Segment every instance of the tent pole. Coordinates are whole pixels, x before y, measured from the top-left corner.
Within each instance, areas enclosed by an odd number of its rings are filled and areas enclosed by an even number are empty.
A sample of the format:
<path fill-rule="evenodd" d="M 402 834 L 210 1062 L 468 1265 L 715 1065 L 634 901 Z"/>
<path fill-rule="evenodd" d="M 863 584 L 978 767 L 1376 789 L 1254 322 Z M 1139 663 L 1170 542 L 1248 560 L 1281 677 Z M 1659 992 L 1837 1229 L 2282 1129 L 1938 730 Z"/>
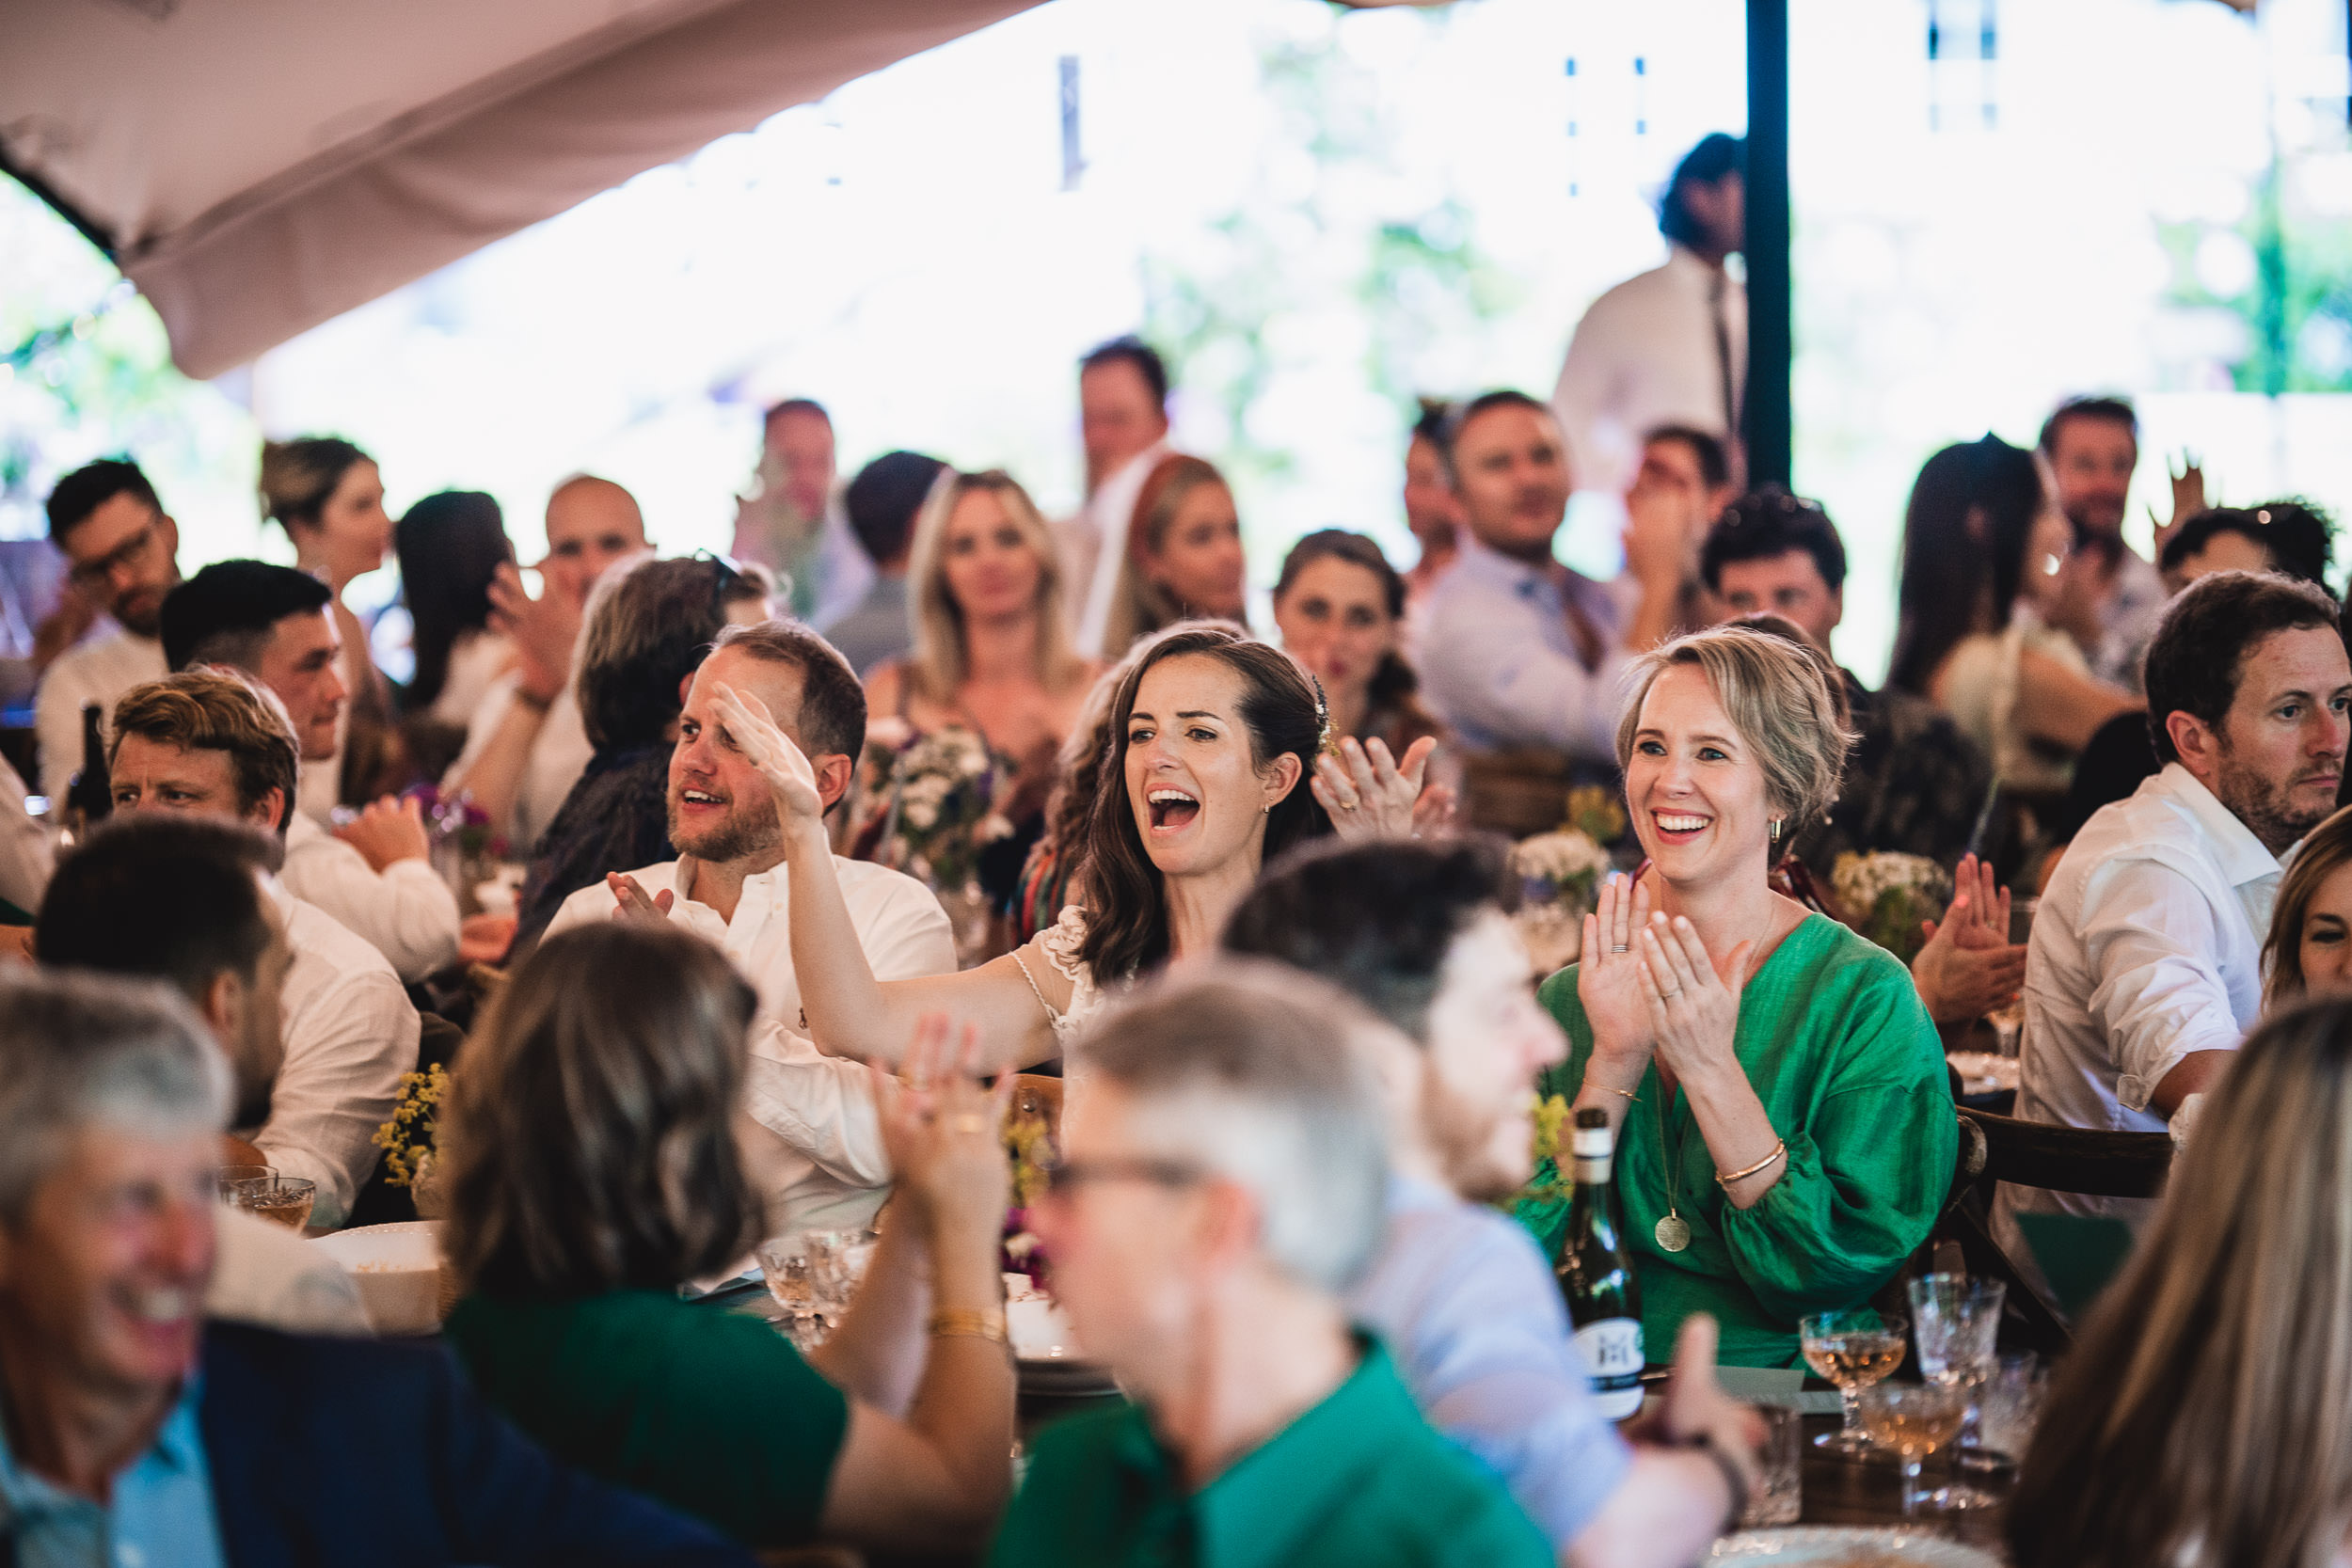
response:
<path fill-rule="evenodd" d="M 1745 155 L 1745 260 L 1749 329 L 1748 374 L 1743 420 L 1750 483 L 1792 483 L 1792 416 L 1790 374 L 1793 349 L 1788 164 L 1788 0 L 1746 0 L 1746 36 L 1749 110 Z"/>

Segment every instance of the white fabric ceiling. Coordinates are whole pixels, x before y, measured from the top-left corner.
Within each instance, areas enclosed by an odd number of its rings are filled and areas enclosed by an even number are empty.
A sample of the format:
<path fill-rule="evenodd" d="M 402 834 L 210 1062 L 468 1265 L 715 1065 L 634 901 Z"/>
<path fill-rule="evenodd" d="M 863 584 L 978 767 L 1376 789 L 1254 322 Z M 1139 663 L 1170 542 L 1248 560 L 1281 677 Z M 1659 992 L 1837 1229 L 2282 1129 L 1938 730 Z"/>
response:
<path fill-rule="evenodd" d="M 191 376 L 213 376 L 313 325 L 628 179 L 867 72 L 1036 4 L 1033 0 L 0 0 L 0 164 L 82 220 L 162 314 L 178 365 Z"/>

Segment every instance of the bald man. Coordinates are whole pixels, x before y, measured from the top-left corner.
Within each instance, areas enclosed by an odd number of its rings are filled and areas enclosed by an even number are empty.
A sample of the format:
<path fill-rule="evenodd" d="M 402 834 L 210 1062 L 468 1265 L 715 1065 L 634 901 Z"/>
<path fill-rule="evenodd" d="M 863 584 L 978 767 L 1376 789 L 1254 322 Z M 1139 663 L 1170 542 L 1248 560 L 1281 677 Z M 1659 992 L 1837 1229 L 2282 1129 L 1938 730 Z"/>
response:
<path fill-rule="evenodd" d="M 580 718 L 572 679 L 572 660 L 589 594 L 611 565 L 648 548 L 642 511 L 628 490 L 607 479 L 581 473 L 560 483 L 550 495 L 546 511 L 547 556 L 538 565 L 544 592 L 532 599 L 513 566 L 501 567 L 491 591 L 494 626 L 515 641 L 519 665 L 493 686 L 470 725 L 465 749 L 442 782 L 445 797 L 466 789 L 517 854 L 530 851 L 586 767 L 592 752 Z"/>

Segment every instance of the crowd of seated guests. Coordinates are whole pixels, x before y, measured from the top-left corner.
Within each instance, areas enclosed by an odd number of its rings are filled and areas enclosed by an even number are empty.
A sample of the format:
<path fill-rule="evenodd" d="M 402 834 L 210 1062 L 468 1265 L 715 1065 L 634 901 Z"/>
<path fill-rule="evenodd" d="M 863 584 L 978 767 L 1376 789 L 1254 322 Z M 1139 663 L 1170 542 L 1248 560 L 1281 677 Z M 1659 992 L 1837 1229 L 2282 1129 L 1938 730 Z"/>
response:
<path fill-rule="evenodd" d="M 135 466 L 112 460 L 66 477 L 49 503 L 75 594 L 46 632 L 41 776 L 61 793 L 96 706 L 112 820 L 24 859 L 26 970 L 0 972 L 2 1144 L 0 1283 L 0 1520 L 69 1494 L 35 1528 L 154 1540 L 202 1508 L 231 1560 L 359 1508 L 430 1496 L 370 1551 L 408 1561 L 712 1560 L 819 1541 L 1032 1563 L 1251 1547 L 1285 1560 L 1690 1562 L 1756 1483 L 1756 1426 L 1715 1370 L 1798 1366 L 1801 1318 L 1897 1297 L 1944 1214 L 1961 1145 L 1946 1043 L 2021 1002 L 2019 1117 L 2093 1131 L 2171 1131 L 2189 1149 L 2163 1205 L 2002 1186 L 1993 1233 L 2022 1289 L 2041 1290 L 2017 1217 L 2042 1211 L 2125 1218 L 2146 1237 L 2121 1288 L 2092 1313 L 2010 1522 L 2019 1561 L 2153 1560 L 2212 1544 L 2314 1539 L 2343 1520 L 2261 1509 L 2244 1389 L 2288 1422 L 2325 1420 L 2249 1360 L 2257 1344 L 2321 1346 L 2345 1301 L 2252 1302 L 2217 1278 L 2278 1279 L 2352 1195 L 2328 1163 L 2352 963 L 2352 667 L 2327 580 L 2333 525 L 2302 502 L 2208 508 L 2192 469 L 2151 562 L 2121 539 L 2137 424 L 2117 399 L 2063 404 L 2030 451 L 1988 436 L 1931 455 L 1906 506 L 1893 666 L 1877 692 L 1835 660 L 1848 556 L 1824 510 L 1779 486 L 1737 487 L 1738 453 L 1704 429 L 1648 431 L 1625 500 L 1624 575 L 1588 578 L 1555 558 L 1574 474 L 1552 410 L 1508 389 L 1422 412 L 1404 454 L 1410 569 L 1363 531 L 1310 532 L 1271 574 L 1268 639 L 1252 634 L 1240 508 L 1216 467 L 1170 448 L 1166 365 L 1128 339 L 1081 363 L 1089 489 L 1079 517 L 1050 524 L 1011 476 L 895 451 L 836 484 L 830 418 L 804 399 L 772 409 L 736 545 L 775 566 L 657 556 L 628 491 L 583 474 L 552 492 L 535 596 L 488 496 L 446 491 L 390 521 L 374 461 L 335 437 L 270 445 L 262 490 L 298 562 L 215 562 L 181 581 L 174 523 Z M 210 1203 L 215 1169 L 252 1164 L 315 1182 L 317 1227 L 373 1215 L 383 1127 L 408 1073 L 450 1063 L 437 1159 L 460 1379 L 444 1363 L 372 1346 L 351 1278 L 274 1227 Z M 1073 1069 L 1048 1188 L 1029 1204 L 1059 1303 L 1132 1403 L 1040 1435 L 1016 1489 L 998 1246 L 1010 1190 L 989 1078 Z M 1673 1367 L 1639 1422 L 1603 1419 L 1548 1264 L 1566 1229 L 1560 1172 L 1534 1149 L 1529 1089 L 1607 1122 L 1650 1359 Z M 1550 829 L 1579 783 L 1614 790 L 1629 824 L 1567 968 L 1532 975 L 1502 830 Z M 818 1349 L 691 1301 L 772 1236 L 865 1226 L 881 1237 L 856 1303 Z M 985 758 L 984 896 L 1009 918 L 976 960 L 908 834 L 925 741 L 959 736 Z M 1847 926 L 1824 885 L 1844 856 L 1890 850 L 1936 863 L 1954 891 L 1908 965 Z M 468 917 L 435 860 L 421 784 L 478 808 L 529 870 L 513 918 Z M 309 1524 L 261 1512 L 242 1433 L 293 1407 L 312 1434 Z M 413 669 L 391 682 L 345 590 L 398 551 Z M 330 1376 L 368 1391 L 381 1432 L 287 1389 Z M 2164 1510 L 2135 1511 L 2116 1467 L 2183 1477 Z M 82 1263 L 99 1201 L 137 1238 Z M 2197 1433 L 2221 1467 L 2185 1466 L 2169 1433 Z M 80 1290 L 94 1328 L 55 1340 Z M 2010 882 L 2040 902 L 2017 941 Z"/>

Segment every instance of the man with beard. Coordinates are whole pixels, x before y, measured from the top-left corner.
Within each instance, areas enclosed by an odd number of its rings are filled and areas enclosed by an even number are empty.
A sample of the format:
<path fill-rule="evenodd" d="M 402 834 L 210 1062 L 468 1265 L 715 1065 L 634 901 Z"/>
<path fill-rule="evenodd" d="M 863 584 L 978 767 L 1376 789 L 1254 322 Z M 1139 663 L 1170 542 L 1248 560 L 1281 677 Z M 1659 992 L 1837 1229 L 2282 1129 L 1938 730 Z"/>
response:
<path fill-rule="evenodd" d="M 2080 397 L 2062 403 L 2042 425 L 2038 445 L 2055 478 L 2058 500 L 2072 525 L 2074 546 L 2055 619 L 2081 644 L 2095 676 L 2136 692 L 2140 689 L 2142 659 L 2169 594 L 2155 566 L 2122 542 L 2122 531 L 2131 481 L 2138 457 L 2137 415 L 2129 403 L 2115 397 Z"/>
<path fill-rule="evenodd" d="M 2101 1130 L 2163 1131 L 2190 1096 L 2214 1085 L 2261 1009 L 2261 950 L 2286 854 L 2334 808 L 2351 727 L 2352 676 L 2332 601 L 2316 587 L 2276 575 L 2224 572 L 2200 579 L 2169 606 L 2145 661 L 2151 736 L 2162 769 L 2129 797 L 2097 811 L 2072 843 L 2042 896 L 2029 944 L 2018 1117 L 2042 1122 Z M 2141 1219 L 2153 1204 L 2003 1187 L 2001 1206 Z"/>
<path fill-rule="evenodd" d="M 1628 576 L 1616 586 L 1596 582 L 1553 560 L 1553 539 L 1564 522 L 1572 482 L 1560 428 L 1549 408 L 1522 393 L 1500 389 L 1469 401 L 1449 421 L 1446 457 L 1467 526 L 1458 562 L 1432 593 L 1423 641 L 1423 688 L 1469 753 L 1532 752 L 1560 758 L 1580 773 L 1613 777 L 1618 689 L 1630 652 L 1648 646 L 1670 633 L 1679 601 L 1688 542 L 1663 516 L 1636 521 L 1626 536 Z"/>
<path fill-rule="evenodd" d="M 866 1067 L 825 1055 L 808 1039 L 789 943 L 788 875 L 773 792 L 712 712 L 719 687 L 759 696 L 781 728 L 809 758 L 828 809 L 847 791 L 864 744 L 866 707 L 857 678 L 832 645 L 801 624 L 773 621 L 726 627 L 689 686 L 668 774 L 669 836 L 682 858 L 623 874 L 568 897 L 548 931 L 606 917 L 675 920 L 722 949 L 759 991 L 760 1009 L 747 1084 L 748 1115 L 773 1138 L 747 1140 L 747 1152 L 770 1206 L 769 1233 L 864 1225 L 881 1205 L 890 1178 Z M 918 881 L 871 862 L 836 861 L 842 893 L 877 979 L 952 974 L 957 964 L 949 922 L 936 899 Z"/>
<path fill-rule="evenodd" d="M 1531 1176 L 1530 1085 L 1539 1069 L 1563 1059 L 1567 1043 L 1529 986 L 1529 959 L 1505 909 L 1514 886 L 1500 840 L 1475 837 L 1448 844 L 1386 843 L 1314 846 L 1272 867 L 1233 914 L 1222 940 L 1227 950 L 1282 961 L 1326 979 L 1366 1004 L 1418 1049 L 1385 1059 L 1392 1165 L 1381 1246 L 1347 1298 L 1351 1316 L 1379 1333 L 1427 1419 L 1494 1469 L 1565 1562 L 1661 1568 L 1692 1561 L 1718 1533 L 1755 1474 L 1746 1414 L 1714 1382 L 1712 1322 L 1694 1319 L 1675 1349 L 1676 1373 L 1652 1415 L 1620 1435 L 1603 1416 L 1551 1276 L 1528 1232 L 1487 1203 L 1515 1195 Z"/>
<path fill-rule="evenodd" d="M 45 641 L 59 628 L 87 627 L 89 615 L 102 610 L 118 624 L 114 631 L 79 641 L 49 662 L 36 699 L 41 789 L 54 800 L 62 798 L 84 761 L 84 708 L 94 703 L 106 714 L 124 691 L 168 673 L 159 633 L 164 597 L 179 580 L 177 528 L 141 470 L 128 460 L 102 460 L 61 478 L 46 502 L 52 539 L 69 562 L 69 601 L 41 631 Z"/>

